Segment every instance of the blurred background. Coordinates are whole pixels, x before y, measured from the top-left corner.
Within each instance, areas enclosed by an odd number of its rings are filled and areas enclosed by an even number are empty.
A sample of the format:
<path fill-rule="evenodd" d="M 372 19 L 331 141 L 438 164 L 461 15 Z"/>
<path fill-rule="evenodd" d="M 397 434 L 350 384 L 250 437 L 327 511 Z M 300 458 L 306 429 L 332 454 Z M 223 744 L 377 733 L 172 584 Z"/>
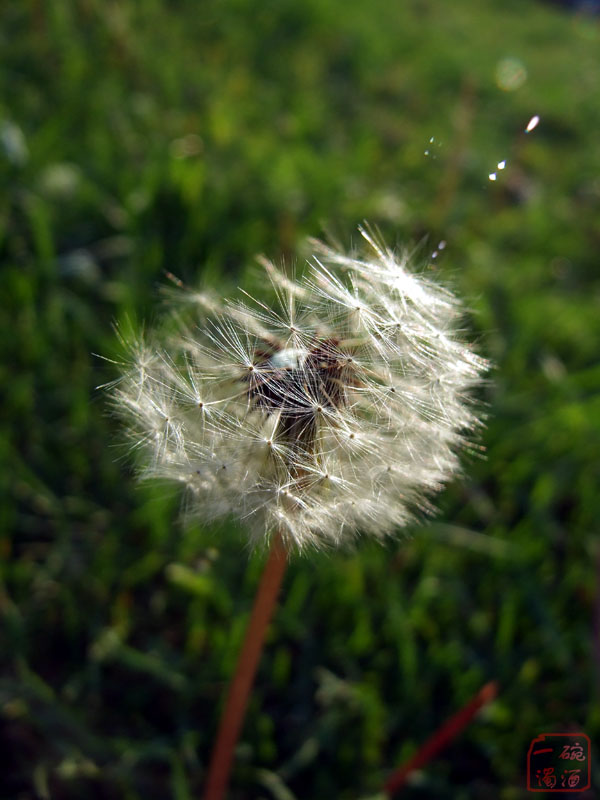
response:
<path fill-rule="evenodd" d="M 8 760 L 0 775 L 0 797 L 16 800 L 198 798 L 201 790 L 224 690 L 233 669 L 263 561 L 245 548 L 243 533 L 229 525 L 184 527 L 179 520 L 180 496 L 161 487 L 137 485 L 100 385 L 117 377 L 118 368 L 96 356 L 116 357 L 114 323 L 151 324 L 160 314 L 160 291 L 168 269 L 187 282 L 227 293 L 250 281 L 254 254 L 291 261 L 307 235 L 331 233 L 349 247 L 363 218 L 379 226 L 390 244 L 417 246 L 416 261 L 452 281 L 474 311 L 468 323 L 481 351 L 497 365 L 481 397 L 487 405 L 486 459 L 470 459 L 465 474 L 440 497 L 440 515 L 383 547 L 361 542 L 354 551 L 308 556 L 292 562 L 263 657 L 234 767 L 230 797 L 283 800 L 362 799 L 379 794 L 386 777 L 487 681 L 497 680 L 500 694 L 452 745 L 414 777 L 406 798 L 524 798 L 528 743 L 542 732 L 584 731 L 597 743 L 600 732 L 599 464 L 600 450 L 600 144 L 600 20 L 596 4 L 506 1 L 272 0 L 26 0 L 4 4 L 0 16 L 0 330 L 2 405 L 0 491 L 1 624 L 0 748 Z M 593 785 L 600 788 L 600 751 L 592 754 Z"/>

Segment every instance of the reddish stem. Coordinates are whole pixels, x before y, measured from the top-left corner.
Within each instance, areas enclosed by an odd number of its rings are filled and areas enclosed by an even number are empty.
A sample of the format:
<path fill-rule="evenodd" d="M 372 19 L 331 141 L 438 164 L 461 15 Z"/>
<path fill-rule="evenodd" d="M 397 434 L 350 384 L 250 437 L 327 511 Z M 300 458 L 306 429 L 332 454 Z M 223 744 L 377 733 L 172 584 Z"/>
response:
<path fill-rule="evenodd" d="M 218 733 L 212 754 L 203 800 L 222 800 L 227 789 L 234 751 L 240 734 L 250 693 L 261 653 L 267 628 L 273 613 L 287 563 L 286 552 L 280 536 L 276 535 L 273 540 L 269 556 L 262 573 L 241 652 L 239 656 L 235 673 L 230 685 L 226 704 L 222 714 Z"/>
<path fill-rule="evenodd" d="M 391 796 L 405 785 L 409 774 L 429 762 L 436 754 L 461 733 L 481 707 L 488 703 L 496 697 L 498 690 L 498 683 L 492 681 L 483 686 L 475 696 L 461 709 L 443 724 L 406 763 L 391 775 L 384 786 L 384 790 Z"/>

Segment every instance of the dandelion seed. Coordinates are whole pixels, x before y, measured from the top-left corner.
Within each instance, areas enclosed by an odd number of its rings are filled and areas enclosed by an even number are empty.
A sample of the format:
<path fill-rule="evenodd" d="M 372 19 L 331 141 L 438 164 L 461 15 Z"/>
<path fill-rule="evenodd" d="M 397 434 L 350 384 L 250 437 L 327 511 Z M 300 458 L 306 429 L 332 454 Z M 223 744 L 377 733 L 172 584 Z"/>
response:
<path fill-rule="evenodd" d="M 361 233 L 371 252 L 366 257 L 343 254 L 317 241 L 304 279 L 292 280 L 263 258 L 262 262 L 273 288 L 274 303 L 249 296 L 225 304 L 204 294 L 180 291 L 181 303 L 198 310 L 199 326 L 184 325 L 177 337 L 161 345 L 152 335 L 129 345 L 129 368 L 111 390 L 115 408 L 126 420 L 133 447 L 140 453 L 143 478 L 161 477 L 182 483 L 190 492 L 189 510 L 208 520 L 230 514 L 245 523 L 255 544 L 265 540 L 276 529 L 288 548 L 338 544 L 362 532 L 380 538 L 402 526 L 418 512 L 431 509 L 428 498 L 459 470 L 459 453 L 480 422 L 468 395 L 488 366 L 457 333 L 462 307 L 449 291 L 408 269 L 408 257 L 395 255 L 366 228 Z"/>

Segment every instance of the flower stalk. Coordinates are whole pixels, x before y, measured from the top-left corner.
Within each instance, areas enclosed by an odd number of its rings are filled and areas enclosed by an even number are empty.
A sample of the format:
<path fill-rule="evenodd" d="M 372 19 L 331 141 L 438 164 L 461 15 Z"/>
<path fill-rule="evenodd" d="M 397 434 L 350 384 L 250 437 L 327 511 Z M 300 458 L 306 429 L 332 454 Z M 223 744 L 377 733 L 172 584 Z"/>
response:
<path fill-rule="evenodd" d="M 384 789 L 389 798 L 399 792 L 406 784 L 410 775 L 427 764 L 444 748 L 458 737 L 482 707 L 494 700 L 498 692 L 498 685 L 496 681 L 491 681 L 483 686 L 471 700 L 443 724 L 421 747 L 416 754 L 390 776 L 385 784 Z"/>
<path fill-rule="evenodd" d="M 278 533 L 273 539 L 268 558 L 263 570 L 234 676 L 231 681 L 216 740 L 212 754 L 204 794 L 204 800 L 222 800 L 227 789 L 235 749 L 242 727 L 249 696 L 254 680 L 268 625 L 271 620 L 287 564 L 287 554 L 280 535 Z"/>

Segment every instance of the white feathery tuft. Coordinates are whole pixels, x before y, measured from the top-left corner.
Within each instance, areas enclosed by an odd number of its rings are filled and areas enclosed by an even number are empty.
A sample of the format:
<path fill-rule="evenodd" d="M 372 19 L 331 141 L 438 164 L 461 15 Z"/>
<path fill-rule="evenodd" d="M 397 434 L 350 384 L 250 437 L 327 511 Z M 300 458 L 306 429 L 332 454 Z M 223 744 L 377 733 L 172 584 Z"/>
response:
<path fill-rule="evenodd" d="M 134 449 L 139 452 L 143 478 L 164 478 L 185 484 L 190 496 L 189 509 L 205 520 L 231 514 L 246 524 L 254 543 L 266 542 L 274 531 L 279 531 L 289 547 L 337 545 L 362 532 L 380 538 L 403 527 L 418 512 L 431 512 L 429 498 L 460 470 L 458 455 L 481 423 L 470 395 L 489 366 L 457 333 L 463 308 L 450 291 L 409 270 L 408 257 L 397 257 L 368 230 L 360 230 L 372 253 L 368 258 L 349 256 L 313 240 L 314 254 L 304 279 L 294 281 L 265 259 L 260 260 L 273 287 L 273 305 L 249 297 L 225 303 L 205 293 L 182 292 L 181 302 L 198 310 L 201 326 L 185 325 L 178 336 L 159 346 L 139 337 L 128 343 L 128 366 L 121 378 L 109 387 L 115 409 L 125 418 Z"/>

